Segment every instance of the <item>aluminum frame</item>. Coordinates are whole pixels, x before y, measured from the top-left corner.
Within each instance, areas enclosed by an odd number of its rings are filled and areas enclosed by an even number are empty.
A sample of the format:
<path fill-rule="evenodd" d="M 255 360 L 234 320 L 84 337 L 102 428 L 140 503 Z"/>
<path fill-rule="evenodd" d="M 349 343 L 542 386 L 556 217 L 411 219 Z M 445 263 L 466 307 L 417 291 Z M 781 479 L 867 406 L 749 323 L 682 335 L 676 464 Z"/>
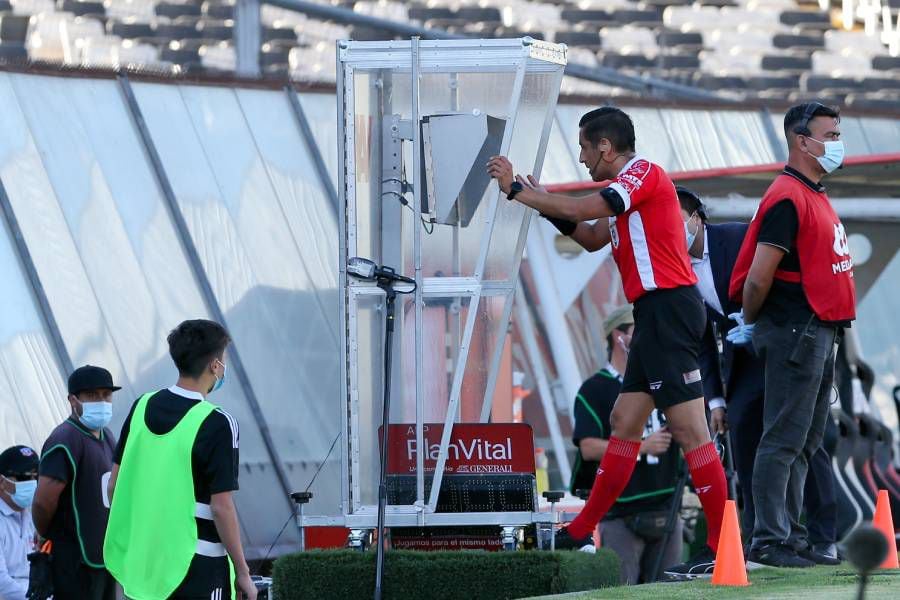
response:
<path fill-rule="evenodd" d="M 337 43 L 338 157 L 343 170 L 339 183 L 341 319 L 343 327 L 341 373 L 346 411 L 342 424 L 344 439 L 342 458 L 342 518 L 304 516 L 307 525 L 341 525 L 357 528 L 374 528 L 377 515 L 374 505 L 362 504 L 361 494 L 359 372 L 354 358 L 358 351 L 357 308 L 368 298 L 383 297 L 383 292 L 375 286 L 348 281 L 345 262 L 358 246 L 356 192 L 355 72 L 383 70 L 411 75 L 411 122 L 419 122 L 418 89 L 420 75 L 435 73 L 496 72 L 516 73 L 507 111 L 509 121 L 501 146 L 501 153 L 508 154 L 526 76 L 535 73 L 555 73 L 555 92 L 549 100 L 533 171 L 539 174 L 553 121 L 556 101 L 566 59 L 566 47 L 525 38 L 514 40 L 416 40 L 397 42 L 341 42 Z M 417 453 L 416 501 L 410 505 L 389 505 L 386 520 L 389 526 L 407 525 L 472 524 L 521 525 L 536 522 L 556 522 L 546 513 L 435 513 L 453 425 L 457 416 L 468 353 L 482 297 L 504 297 L 502 316 L 491 334 L 501 334 L 508 326 L 521 258 L 532 210 L 526 208 L 519 230 L 511 272 L 505 280 L 483 280 L 501 200 L 499 188 L 491 191 L 474 275 L 453 277 L 422 277 L 422 228 L 413 227 L 413 268 L 417 286 L 415 297 L 415 398 L 417 442 L 422 448 L 425 408 L 423 373 L 420 362 L 423 351 L 423 308 L 426 298 L 469 298 L 468 311 L 455 365 L 432 490 L 426 503 L 424 453 Z M 414 198 L 411 206 L 416 224 L 421 216 L 421 186 L 419 169 L 413 167 L 411 179 Z M 411 127 L 413 165 L 420 164 L 419 127 Z M 490 360 L 488 382 L 496 382 L 501 353 L 495 348 Z M 481 409 L 489 412 L 492 389 L 487 388 Z M 502 351 L 502 337 L 497 337 L 498 349 Z"/>

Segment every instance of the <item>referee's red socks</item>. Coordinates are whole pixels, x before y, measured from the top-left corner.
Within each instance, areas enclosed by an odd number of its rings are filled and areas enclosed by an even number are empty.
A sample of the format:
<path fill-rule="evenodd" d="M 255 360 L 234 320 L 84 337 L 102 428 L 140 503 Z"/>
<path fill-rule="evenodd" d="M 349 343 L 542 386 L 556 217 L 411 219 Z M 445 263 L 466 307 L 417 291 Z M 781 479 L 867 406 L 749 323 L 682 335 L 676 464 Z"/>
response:
<path fill-rule="evenodd" d="M 641 443 L 640 441 L 629 441 L 610 436 L 607 448 L 604 454 L 588 499 L 584 507 L 577 517 L 568 526 L 568 531 L 573 538 L 582 538 L 591 534 L 599 522 L 608 511 L 627 485 L 635 467 Z M 719 512 L 721 520 L 722 507 Z"/>
<path fill-rule="evenodd" d="M 724 471 L 713 443 L 709 442 L 685 454 L 692 481 L 706 517 L 708 530 L 707 543 L 712 550 L 716 552 L 722 522 L 725 503 L 727 499 L 727 489 Z"/>

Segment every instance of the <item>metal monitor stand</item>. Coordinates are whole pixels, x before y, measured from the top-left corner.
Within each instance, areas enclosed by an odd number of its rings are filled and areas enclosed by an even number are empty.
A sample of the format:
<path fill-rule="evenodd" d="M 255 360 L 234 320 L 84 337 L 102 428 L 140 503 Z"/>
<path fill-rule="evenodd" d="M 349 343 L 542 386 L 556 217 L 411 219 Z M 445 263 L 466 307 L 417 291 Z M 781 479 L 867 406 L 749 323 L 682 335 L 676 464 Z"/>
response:
<path fill-rule="evenodd" d="M 382 431 L 382 436 L 380 454 L 380 478 L 378 492 L 377 532 L 378 536 L 376 554 L 376 571 L 374 599 L 381 600 L 384 565 L 384 558 L 386 538 L 385 531 L 385 515 L 387 500 L 386 478 L 387 470 L 387 452 L 389 441 L 389 424 L 391 389 L 392 357 L 392 341 L 394 329 L 395 300 L 397 293 L 393 288 L 392 282 L 379 279 L 378 286 L 386 293 L 386 320 L 384 358 L 384 377 Z"/>

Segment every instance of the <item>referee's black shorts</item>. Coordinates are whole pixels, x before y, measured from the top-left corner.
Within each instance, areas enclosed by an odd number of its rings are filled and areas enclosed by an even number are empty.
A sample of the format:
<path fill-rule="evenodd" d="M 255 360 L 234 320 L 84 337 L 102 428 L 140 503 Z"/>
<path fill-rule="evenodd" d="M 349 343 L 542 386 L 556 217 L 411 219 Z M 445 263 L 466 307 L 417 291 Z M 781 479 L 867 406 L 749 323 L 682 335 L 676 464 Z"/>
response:
<path fill-rule="evenodd" d="M 663 410 L 680 403 L 703 397 L 703 392 L 698 356 L 706 326 L 706 311 L 701 296 L 693 285 L 675 288 L 651 291 L 634 302 L 635 325 L 628 357 L 621 393 L 642 392 L 651 394 L 657 409 Z"/>

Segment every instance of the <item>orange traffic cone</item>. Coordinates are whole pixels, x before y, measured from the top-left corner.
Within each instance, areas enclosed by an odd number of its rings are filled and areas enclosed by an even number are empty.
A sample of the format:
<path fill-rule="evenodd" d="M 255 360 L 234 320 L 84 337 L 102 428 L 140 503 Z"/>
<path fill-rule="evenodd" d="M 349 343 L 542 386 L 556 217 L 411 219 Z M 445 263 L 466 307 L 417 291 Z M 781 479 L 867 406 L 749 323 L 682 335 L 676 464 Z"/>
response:
<path fill-rule="evenodd" d="M 727 500 L 725 504 L 722 527 L 719 539 L 715 565 L 712 577 L 712 585 L 731 586 L 750 586 L 747 576 L 740 531 L 737 514 L 736 505 L 733 500 Z"/>
<path fill-rule="evenodd" d="M 888 543 L 888 552 L 884 561 L 879 567 L 883 569 L 894 569 L 899 568 L 895 534 L 890 505 L 889 492 L 886 490 L 880 490 L 878 494 L 876 508 L 873 521 L 874 527 L 880 531 L 886 536 Z"/>

